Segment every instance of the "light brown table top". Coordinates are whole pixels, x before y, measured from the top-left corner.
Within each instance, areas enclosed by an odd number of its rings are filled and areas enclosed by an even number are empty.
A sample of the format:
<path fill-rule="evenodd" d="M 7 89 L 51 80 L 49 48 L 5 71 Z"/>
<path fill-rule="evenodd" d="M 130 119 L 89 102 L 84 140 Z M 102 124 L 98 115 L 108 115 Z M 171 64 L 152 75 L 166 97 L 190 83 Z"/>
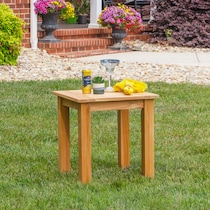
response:
<path fill-rule="evenodd" d="M 122 92 L 106 92 L 103 94 L 92 94 L 94 93 L 88 94 L 84 94 L 83 95 L 82 90 L 62 90 L 60 91 L 53 91 L 53 94 L 66 99 L 79 103 L 100 102 L 113 101 L 122 101 L 137 100 L 152 99 L 159 98 L 159 95 L 152 93 L 147 92 L 139 93 L 134 93 L 130 95 L 126 95 Z"/>

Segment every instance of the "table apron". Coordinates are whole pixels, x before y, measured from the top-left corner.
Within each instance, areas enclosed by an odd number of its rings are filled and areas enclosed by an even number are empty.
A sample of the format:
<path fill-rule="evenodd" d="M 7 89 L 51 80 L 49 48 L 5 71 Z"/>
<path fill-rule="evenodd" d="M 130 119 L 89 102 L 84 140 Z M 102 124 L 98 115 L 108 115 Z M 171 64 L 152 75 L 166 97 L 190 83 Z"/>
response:
<path fill-rule="evenodd" d="M 62 98 L 62 105 L 68 107 L 74 108 L 74 109 L 78 110 L 80 106 L 81 105 L 73 101 L 67 100 L 69 99 Z"/>
<path fill-rule="evenodd" d="M 93 111 L 97 111 L 114 110 L 125 110 L 130 109 L 143 108 L 144 105 L 143 100 L 139 101 L 138 100 L 134 100 L 132 101 L 127 101 L 105 102 L 99 103 L 101 102 L 90 103 L 90 110 Z"/>
<path fill-rule="evenodd" d="M 123 110 L 132 109 L 143 108 L 144 106 L 144 100 L 130 100 L 128 101 L 120 101 L 102 102 L 96 102 L 86 103 L 89 105 L 90 109 L 90 111 L 94 111 L 117 110 Z M 71 101 L 67 99 L 62 99 L 62 103 L 64 107 L 65 106 L 73 108 L 78 110 L 81 104 Z"/>

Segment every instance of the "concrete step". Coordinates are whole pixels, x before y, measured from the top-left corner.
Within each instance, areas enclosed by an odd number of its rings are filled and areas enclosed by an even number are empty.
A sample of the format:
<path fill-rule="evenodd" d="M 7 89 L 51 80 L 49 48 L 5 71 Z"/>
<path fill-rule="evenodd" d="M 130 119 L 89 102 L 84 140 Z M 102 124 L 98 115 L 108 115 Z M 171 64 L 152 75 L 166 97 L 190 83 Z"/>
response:
<path fill-rule="evenodd" d="M 94 56 L 106 54 L 112 54 L 126 52 L 130 52 L 131 50 L 127 49 L 129 50 L 119 50 L 103 49 L 100 49 L 98 50 L 81 51 L 74 52 L 64 53 L 59 53 L 55 54 L 61 57 L 74 58 L 80 58 L 90 56 Z"/>

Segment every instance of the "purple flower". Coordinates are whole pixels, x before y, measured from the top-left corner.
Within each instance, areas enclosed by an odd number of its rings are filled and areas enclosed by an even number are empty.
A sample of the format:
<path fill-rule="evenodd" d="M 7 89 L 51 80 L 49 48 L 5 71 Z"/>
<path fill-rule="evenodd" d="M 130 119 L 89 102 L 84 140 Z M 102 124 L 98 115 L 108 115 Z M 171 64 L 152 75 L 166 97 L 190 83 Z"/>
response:
<path fill-rule="evenodd" d="M 38 13 L 38 15 L 50 13 L 57 12 L 60 10 L 65 8 L 67 4 L 66 3 L 64 0 L 37 0 L 34 4 L 35 8 L 34 10 L 37 15 Z"/>
<path fill-rule="evenodd" d="M 114 24 L 118 26 L 119 28 L 123 29 L 127 29 L 133 31 L 140 31 L 142 27 L 142 21 L 140 13 L 139 13 L 134 9 L 125 5 L 121 4 L 118 4 L 118 6 L 114 6 L 106 7 L 99 16 L 98 21 L 98 23 L 102 25 L 103 26 L 111 27 Z"/>

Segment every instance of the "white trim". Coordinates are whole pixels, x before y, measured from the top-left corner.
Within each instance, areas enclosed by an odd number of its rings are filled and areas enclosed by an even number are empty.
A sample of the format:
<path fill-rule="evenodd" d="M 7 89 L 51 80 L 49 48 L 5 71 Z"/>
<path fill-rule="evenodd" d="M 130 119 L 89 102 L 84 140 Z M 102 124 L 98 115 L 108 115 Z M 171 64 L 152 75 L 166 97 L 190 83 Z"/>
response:
<path fill-rule="evenodd" d="M 37 33 L 38 33 L 37 28 L 37 16 L 34 11 L 34 2 L 37 0 L 30 0 L 30 40 L 31 48 L 33 49 L 37 49 L 38 42 Z"/>
<path fill-rule="evenodd" d="M 101 12 L 102 8 L 102 1 L 100 0 L 90 0 L 90 22 L 88 26 L 88 28 L 99 28 L 100 25 L 97 23 L 98 17 Z"/>

